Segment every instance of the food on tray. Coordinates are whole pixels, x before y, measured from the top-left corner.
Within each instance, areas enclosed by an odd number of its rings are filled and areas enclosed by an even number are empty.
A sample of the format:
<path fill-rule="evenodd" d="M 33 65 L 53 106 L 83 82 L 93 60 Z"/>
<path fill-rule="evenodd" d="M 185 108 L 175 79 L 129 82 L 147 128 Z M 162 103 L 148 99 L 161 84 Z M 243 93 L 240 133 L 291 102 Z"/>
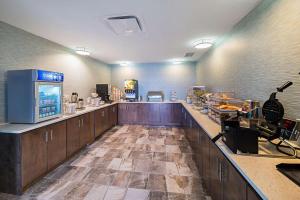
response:
<path fill-rule="evenodd" d="M 240 108 L 236 106 L 232 105 L 221 105 L 216 108 L 223 110 L 228 110 L 233 111 L 241 109 Z"/>

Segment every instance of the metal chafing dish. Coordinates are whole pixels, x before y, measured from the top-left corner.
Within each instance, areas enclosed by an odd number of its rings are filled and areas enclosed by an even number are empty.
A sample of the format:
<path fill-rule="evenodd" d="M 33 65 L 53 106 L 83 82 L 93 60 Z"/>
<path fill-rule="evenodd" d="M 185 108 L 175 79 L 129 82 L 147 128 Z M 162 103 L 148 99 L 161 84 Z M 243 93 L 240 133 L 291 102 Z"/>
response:
<path fill-rule="evenodd" d="M 149 91 L 147 94 L 147 101 L 150 102 L 163 102 L 164 100 L 164 95 L 162 91 Z"/>

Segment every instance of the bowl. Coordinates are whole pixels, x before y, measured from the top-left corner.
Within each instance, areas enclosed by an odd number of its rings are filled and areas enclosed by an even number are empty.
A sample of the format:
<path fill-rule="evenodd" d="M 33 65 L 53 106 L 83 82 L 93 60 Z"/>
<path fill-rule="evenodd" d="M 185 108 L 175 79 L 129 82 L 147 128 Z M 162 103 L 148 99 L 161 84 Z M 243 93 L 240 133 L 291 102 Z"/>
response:
<path fill-rule="evenodd" d="M 96 93 L 91 93 L 91 96 L 94 98 L 98 97 L 98 94 Z"/>

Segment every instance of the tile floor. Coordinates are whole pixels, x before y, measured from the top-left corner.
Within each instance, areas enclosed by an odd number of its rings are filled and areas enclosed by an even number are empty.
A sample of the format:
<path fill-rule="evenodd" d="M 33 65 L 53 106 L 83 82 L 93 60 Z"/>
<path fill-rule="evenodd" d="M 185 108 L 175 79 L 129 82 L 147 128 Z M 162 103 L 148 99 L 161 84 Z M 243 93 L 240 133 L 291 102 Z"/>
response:
<path fill-rule="evenodd" d="M 10 200 L 39 199 L 44 200 L 48 199 L 55 200 L 142 200 L 196 200 L 209 199 L 206 196 L 194 162 L 192 159 L 192 153 L 189 145 L 184 135 L 183 129 L 177 128 L 164 128 L 137 126 L 129 125 L 131 126 L 118 126 L 106 132 L 104 136 L 71 159 L 50 173 L 40 181 L 29 189 L 23 196 L 16 196 L 4 194 L 0 194 L 0 199 Z"/>

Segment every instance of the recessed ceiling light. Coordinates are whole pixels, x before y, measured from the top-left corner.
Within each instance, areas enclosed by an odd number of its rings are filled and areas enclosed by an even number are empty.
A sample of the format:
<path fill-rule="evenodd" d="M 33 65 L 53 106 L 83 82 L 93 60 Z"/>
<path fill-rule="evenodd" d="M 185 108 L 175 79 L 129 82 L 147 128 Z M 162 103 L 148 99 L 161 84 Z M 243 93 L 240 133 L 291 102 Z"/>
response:
<path fill-rule="evenodd" d="M 177 58 L 179 59 L 174 59 L 170 60 L 171 63 L 175 65 L 178 65 L 183 63 L 185 61 L 183 59 Z"/>
<path fill-rule="evenodd" d="M 178 65 L 184 63 L 181 61 L 174 61 L 172 62 L 174 65 Z"/>
<path fill-rule="evenodd" d="M 90 55 L 90 52 L 86 50 L 86 49 L 82 47 L 77 47 L 79 48 L 76 48 L 75 52 L 80 55 L 82 55 L 86 56 Z"/>
<path fill-rule="evenodd" d="M 199 49 L 203 49 L 211 47 L 213 45 L 212 41 L 203 39 L 204 40 L 201 40 L 195 43 L 194 48 Z"/>
<path fill-rule="evenodd" d="M 127 62 L 120 62 L 120 66 L 128 66 L 129 64 L 129 62 L 125 61 Z"/>

